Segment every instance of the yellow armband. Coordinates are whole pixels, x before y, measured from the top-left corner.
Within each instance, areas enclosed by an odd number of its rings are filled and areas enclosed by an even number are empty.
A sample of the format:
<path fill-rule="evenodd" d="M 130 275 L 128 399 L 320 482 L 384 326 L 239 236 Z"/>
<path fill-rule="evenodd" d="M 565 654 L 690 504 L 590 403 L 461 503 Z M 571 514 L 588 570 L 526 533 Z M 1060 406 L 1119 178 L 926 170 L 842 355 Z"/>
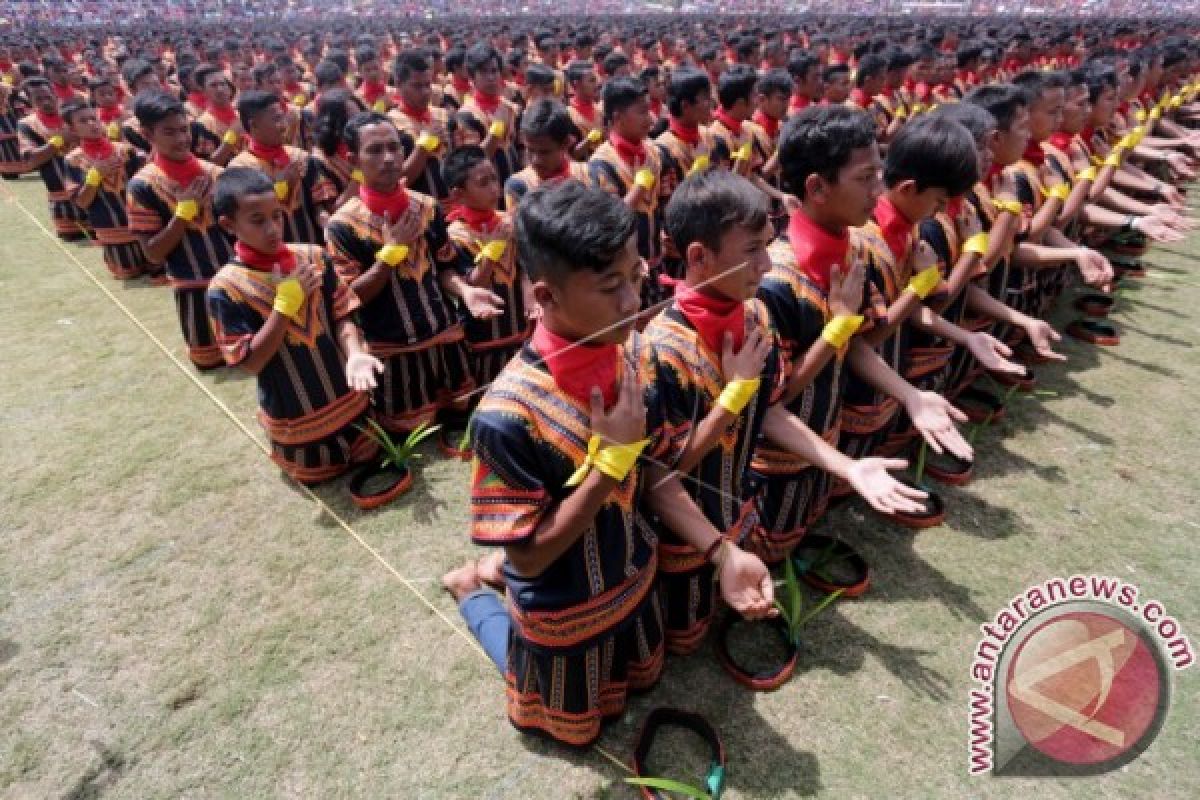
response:
<path fill-rule="evenodd" d="M 962 253 L 973 253 L 982 256 L 986 254 L 989 246 L 989 234 L 986 232 L 979 232 L 968 238 L 964 243 L 962 249 Z"/>
<path fill-rule="evenodd" d="M 231 129 L 226 131 L 222 138 L 224 144 L 232 147 L 237 145 L 240 140 L 240 138 L 236 131 Z"/>
<path fill-rule="evenodd" d="M 4 74 L 0 80 L 5 86 L 12 86 L 16 83 L 14 77 L 10 74 Z"/>
<path fill-rule="evenodd" d="M 307 103 L 307 99 L 306 94 L 298 93 L 294 95 L 292 100 L 294 105 L 298 107 L 304 107 Z"/>
<path fill-rule="evenodd" d="M 407 260 L 409 253 L 409 246 L 402 244 L 388 244 L 377 251 L 376 258 L 379 262 L 383 263 L 391 267 L 395 267 Z"/>
<path fill-rule="evenodd" d="M 752 144 L 748 142 L 738 148 L 733 154 L 733 160 L 738 161 L 750 161 L 752 154 Z"/>
<path fill-rule="evenodd" d="M 1070 185 L 1064 182 L 1056 185 L 1048 190 L 1043 188 L 1043 195 L 1049 198 L 1054 198 L 1059 200 L 1065 202 L 1069 196 L 1072 190 Z"/>
<path fill-rule="evenodd" d="M 352 181 L 361 185 L 361 184 L 365 183 L 365 177 L 361 169 L 354 169 L 351 173 L 350 177 Z"/>
<path fill-rule="evenodd" d="M 1145 122 L 1148 116 L 1146 111 L 1143 109 L 1138 109 L 1135 113 L 1135 119 L 1139 122 Z"/>
<path fill-rule="evenodd" d="M 506 242 L 503 240 L 492 240 L 483 245 L 476 257 L 475 261 L 477 263 L 485 259 L 495 262 L 499 262 L 503 257 L 506 250 Z"/>
<path fill-rule="evenodd" d="M 290 187 L 288 182 L 284 180 L 275 181 L 273 185 L 275 195 L 280 202 L 284 202 L 288 196 Z"/>
<path fill-rule="evenodd" d="M 1162 110 L 1156 107 L 1149 114 L 1150 120 L 1154 121 L 1158 121 L 1162 116 Z"/>
<path fill-rule="evenodd" d="M 493 137 L 499 139 L 505 136 L 507 129 L 506 124 L 501 120 L 495 120 L 489 128 L 489 134 Z"/>
<path fill-rule="evenodd" d="M 597 128 L 592 128 L 587 135 L 587 141 L 592 144 L 597 144 L 603 140 L 604 136 L 603 131 Z"/>
<path fill-rule="evenodd" d="M 122 130 L 120 124 L 116 122 L 112 122 L 107 126 L 106 133 L 107 137 L 112 141 L 119 141 L 122 137 Z"/>
<path fill-rule="evenodd" d="M 906 118 L 908 114 L 907 109 L 903 106 L 899 106 L 895 111 L 893 115 L 894 119 L 902 120 Z"/>
<path fill-rule="evenodd" d="M 937 266 L 932 266 L 913 276 L 906 289 L 910 290 L 920 298 L 923 299 L 927 297 L 941 281 L 941 273 Z"/>
<path fill-rule="evenodd" d="M 1075 182 L 1088 181 L 1094 182 L 1098 175 L 1097 167 L 1093 165 L 1079 171 L 1075 176 Z"/>
<path fill-rule="evenodd" d="M 375 113 L 385 113 L 388 108 L 386 101 L 383 99 L 379 99 L 374 102 L 372 109 Z"/>
<path fill-rule="evenodd" d="M 1123 160 L 1124 150 L 1122 147 L 1118 146 L 1111 151 L 1105 158 L 1103 161 L 1103 166 L 1120 167 Z"/>
<path fill-rule="evenodd" d="M 305 298 L 304 291 L 298 280 L 291 278 L 284 280 L 277 285 L 273 306 L 274 310 L 284 316 L 295 320 Z"/>
<path fill-rule="evenodd" d="M 844 348 L 851 337 L 859 330 L 865 319 L 863 315 L 841 315 L 833 318 L 825 325 L 821 333 L 821 338 L 838 350 Z"/>
<path fill-rule="evenodd" d="M 654 188 L 656 181 L 654 173 L 649 169 L 644 168 L 639 170 L 635 175 L 634 181 L 636 186 L 646 190 L 650 190 Z"/>
<path fill-rule="evenodd" d="M 98 187 L 102 185 L 103 181 L 103 176 L 99 169 L 92 167 L 88 171 L 85 177 L 85 185 L 89 187 Z"/>
<path fill-rule="evenodd" d="M 199 207 L 197 201 L 193 200 L 185 200 L 177 204 L 174 212 L 175 216 L 187 222 L 191 222 L 199 215 Z"/>
<path fill-rule="evenodd" d="M 650 442 L 649 438 L 628 444 L 601 447 L 601 438 L 593 434 L 589 440 L 587 454 L 583 463 L 568 479 L 565 486 L 574 487 L 581 484 L 592 467 L 618 482 L 622 482 L 635 465 L 642 452 Z"/>
<path fill-rule="evenodd" d="M 1024 207 L 1018 200 L 1004 200 L 994 199 L 993 204 L 996 209 L 1000 211 L 1010 213 L 1016 215 L 1022 215 Z"/>
<path fill-rule="evenodd" d="M 48 139 L 48 143 L 57 150 L 62 150 L 65 145 L 65 138 L 61 135 L 55 134 Z"/>
<path fill-rule="evenodd" d="M 725 386 L 717 400 L 718 405 L 735 416 L 740 414 L 760 388 L 761 378 L 732 380 Z"/>
<path fill-rule="evenodd" d="M 710 159 L 708 155 L 701 155 L 696 157 L 688 174 L 695 174 L 702 173 L 708 170 L 710 165 Z"/>
<path fill-rule="evenodd" d="M 1177 109 L 1182 106 L 1183 100 L 1181 96 L 1175 94 L 1171 99 L 1168 106 L 1172 109 Z"/>
<path fill-rule="evenodd" d="M 428 132 L 423 132 L 418 138 L 416 144 L 423 150 L 431 154 L 439 148 L 440 144 L 440 137 Z"/>

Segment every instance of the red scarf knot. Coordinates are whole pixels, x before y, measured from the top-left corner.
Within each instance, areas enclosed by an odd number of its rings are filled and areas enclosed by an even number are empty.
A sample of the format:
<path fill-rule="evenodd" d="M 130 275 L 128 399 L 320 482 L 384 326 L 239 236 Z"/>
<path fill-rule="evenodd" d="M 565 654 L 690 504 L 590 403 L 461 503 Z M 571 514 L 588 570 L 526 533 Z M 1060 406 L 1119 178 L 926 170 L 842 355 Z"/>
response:
<path fill-rule="evenodd" d="M 182 187 L 188 186 L 198 178 L 205 174 L 204 167 L 198 158 L 190 153 L 185 161 L 177 161 L 166 158 L 156 152 L 153 157 L 153 163 L 172 181 Z"/>
<path fill-rule="evenodd" d="M 646 161 L 646 151 L 644 141 L 633 142 L 614 131 L 609 134 L 610 142 L 620 158 L 628 164 L 634 167 L 640 167 Z"/>
<path fill-rule="evenodd" d="M 676 118 L 672 117 L 669 124 L 670 131 L 678 138 L 690 147 L 694 148 L 699 144 L 700 136 L 699 126 L 693 125 L 690 126 L 686 125 Z"/>
<path fill-rule="evenodd" d="M 742 134 L 742 121 L 734 118 L 724 109 L 720 108 L 715 113 L 716 118 L 729 130 L 736 136 L 740 137 Z"/>
<path fill-rule="evenodd" d="M 248 138 L 247 149 L 251 154 L 275 168 L 280 169 L 287 167 L 291 160 L 285 145 L 266 145 L 252 138 Z"/>
<path fill-rule="evenodd" d="M 886 194 L 880 197 L 875 207 L 874 218 L 879 226 L 882 235 L 889 248 L 896 260 L 897 265 L 903 265 L 908 257 L 912 236 L 914 223 L 907 218 L 891 201 Z"/>
<path fill-rule="evenodd" d="M 246 266 L 257 271 L 268 272 L 278 271 L 284 275 L 291 274 L 296 265 L 296 256 L 286 244 L 281 244 L 280 249 L 272 254 L 264 253 L 247 245 L 241 241 L 237 241 L 234 246 L 236 257 Z"/>
<path fill-rule="evenodd" d="M 590 407 L 592 389 L 597 387 L 601 390 L 605 408 L 609 408 L 615 403 L 617 394 L 618 346 L 614 344 L 578 344 L 548 330 L 543 323 L 539 323 L 532 336 L 531 344 L 542 360 L 558 387 L 584 407 Z"/>
<path fill-rule="evenodd" d="M 359 198 L 372 214 L 379 216 L 385 216 L 392 222 L 398 220 L 408 209 L 410 202 L 407 190 L 398 185 L 392 192 L 380 192 L 363 185 L 359 189 Z"/>
<path fill-rule="evenodd" d="M 781 121 L 768 115 L 760 109 L 755 112 L 753 116 L 753 121 L 764 129 L 765 132 L 772 138 L 776 137 L 780 127 Z"/>
<path fill-rule="evenodd" d="M 830 291 L 832 266 L 843 264 L 849 250 L 850 239 L 848 230 L 844 230 L 839 234 L 834 234 L 817 224 L 802 211 L 791 214 L 787 235 L 793 250 L 797 267 L 825 293 Z"/>

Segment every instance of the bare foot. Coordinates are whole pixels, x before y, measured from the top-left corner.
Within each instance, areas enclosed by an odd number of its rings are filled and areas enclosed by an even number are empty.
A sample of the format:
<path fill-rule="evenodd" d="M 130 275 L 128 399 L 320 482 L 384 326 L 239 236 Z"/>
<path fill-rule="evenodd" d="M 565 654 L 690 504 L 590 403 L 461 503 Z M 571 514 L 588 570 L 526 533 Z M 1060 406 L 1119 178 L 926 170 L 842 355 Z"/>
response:
<path fill-rule="evenodd" d="M 450 571 L 443 576 L 441 581 L 444 589 L 450 593 L 458 603 L 469 594 L 482 588 L 482 585 L 476 564 L 472 562 Z"/>
<path fill-rule="evenodd" d="M 478 579 L 484 584 L 492 588 L 502 591 L 505 587 L 505 582 L 502 570 L 505 557 L 505 551 L 498 549 L 478 559 L 475 565 L 477 571 Z"/>

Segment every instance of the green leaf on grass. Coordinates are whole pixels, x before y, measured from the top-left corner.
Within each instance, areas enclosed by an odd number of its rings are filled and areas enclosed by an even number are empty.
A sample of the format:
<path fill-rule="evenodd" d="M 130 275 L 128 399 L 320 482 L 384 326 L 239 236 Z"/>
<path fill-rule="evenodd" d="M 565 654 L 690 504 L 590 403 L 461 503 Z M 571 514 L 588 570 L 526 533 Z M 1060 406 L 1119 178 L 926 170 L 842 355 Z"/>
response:
<path fill-rule="evenodd" d="M 712 796 L 706 791 L 682 782 L 669 779 L 652 777 L 631 777 L 625 779 L 626 783 L 649 788 L 672 792 L 694 800 L 712 800 Z"/>

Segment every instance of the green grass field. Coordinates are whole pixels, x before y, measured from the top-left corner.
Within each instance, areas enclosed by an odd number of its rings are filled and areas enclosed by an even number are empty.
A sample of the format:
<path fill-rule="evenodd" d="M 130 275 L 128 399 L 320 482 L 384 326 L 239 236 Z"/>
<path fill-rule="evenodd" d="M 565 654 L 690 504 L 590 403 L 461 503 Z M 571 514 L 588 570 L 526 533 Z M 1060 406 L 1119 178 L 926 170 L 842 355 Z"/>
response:
<path fill-rule="evenodd" d="M 1200 432 L 1194 393 L 1200 382 L 1200 236 L 1149 255 L 1150 275 L 1123 294 L 1116 317 L 1124 342 L 1111 350 L 1064 341 L 1068 364 L 1039 369 L 1041 394 L 1015 399 L 1012 414 L 980 437 L 977 478 L 968 488 L 947 490 L 947 525 L 914 536 L 850 503 L 820 524 L 860 545 L 874 567 L 874 587 L 861 599 L 839 603 L 812 624 L 796 677 L 775 694 L 753 694 L 727 679 L 709 651 L 669 662 L 662 683 L 604 735 L 600 752 L 572 753 L 517 735 L 504 719 L 502 681 L 467 637 L 438 576 L 476 553 L 466 536 L 466 464 L 444 460 L 430 446 L 413 493 L 383 511 L 355 512 L 339 484 L 318 493 L 358 533 L 358 541 L 279 472 L 200 387 L 206 388 L 256 435 L 254 380 L 228 371 L 191 380 L 81 270 L 91 274 L 176 355 L 182 346 L 168 290 L 109 280 L 96 248 L 59 245 L 24 212 L 47 224 L 42 186 L 31 178 L 0 186 L 0 508 L 0 796 L 16 798 L 340 797 L 545 798 L 633 796 L 607 753 L 627 762 L 640 720 L 651 706 L 666 704 L 702 710 L 721 731 L 729 756 L 729 797 L 1128 797 L 1199 797 L 1197 676 L 1179 672 L 1167 724 L 1149 751 L 1120 771 L 1084 780 L 968 779 L 966 733 L 970 662 L 981 624 L 1029 584 L 1078 572 L 1116 575 L 1159 599 L 1195 641 L 1200 625 L 1197 561 Z M 654 761 L 662 771 L 691 778 L 704 760 L 700 750 L 683 736 L 664 738 Z"/>

